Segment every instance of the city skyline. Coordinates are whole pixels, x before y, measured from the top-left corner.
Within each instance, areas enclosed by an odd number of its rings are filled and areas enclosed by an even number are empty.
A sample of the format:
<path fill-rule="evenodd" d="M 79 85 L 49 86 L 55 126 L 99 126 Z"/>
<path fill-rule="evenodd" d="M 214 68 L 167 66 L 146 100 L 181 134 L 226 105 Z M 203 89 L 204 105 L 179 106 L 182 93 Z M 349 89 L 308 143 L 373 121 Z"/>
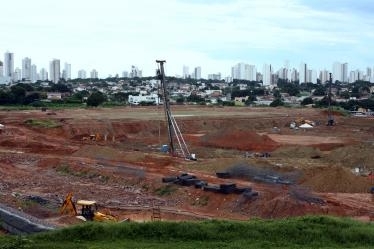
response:
<path fill-rule="evenodd" d="M 301 0 L 255 0 L 251 1 L 237 0 L 226 1 L 168 0 L 153 1 L 147 0 L 130 1 L 110 0 L 103 2 L 94 2 L 86 0 L 77 1 L 67 0 L 56 9 L 54 3 L 46 0 L 24 1 L 15 0 L 2 3 L 2 16 L 0 23 L 4 35 L 0 41 L 1 52 L 11 51 L 17 54 L 16 63 L 24 57 L 32 58 L 34 64 L 41 68 L 49 68 L 48 62 L 54 57 L 72 64 L 72 75 L 76 76 L 81 68 L 89 71 L 95 68 L 102 77 L 120 73 L 135 64 L 143 69 L 143 76 L 153 76 L 156 68 L 155 59 L 165 59 L 167 63 L 165 69 L 167 75 L 180 75 L 183 64 L 191 67 L 202 66 L 202 77 L 219 72 L 225 77 L 231 74 L 231 66 L 239 62 L 244 62 L 261 68 L 265 64 L 270 64 L 275 68 L 280 68 L 287 59 L 295 69 L 303 60 L 316 70 L 329 69 L 335 61 L 347 62 L 353 67 L 362 69 L 374 66 L 373 34 L 374 22 L 371 17 L 374 2 L 367 0 L 356 1 L 348 0 L 313 1 Z"/>
<path fill-rule="evenodd" d="M 182 78 L 207 79 L 231 81 L 233 79 L 237 79 L 253 81 L 262 81 L 264 85 L 271 85 L 276 83 L 272 75 L 276 75 L 281 79 L 287 79 L 291 81 L 299 80 L 300 84 L 305 82 L 317 83 L 317 78 L 322 82 L 328 81 L 330 71 L 334 81 L 347 82 L 351 83 L 357 80 L 364 80 L 374 82 L 374 68 L 368 67 L 361 69 L 349 69 L 349 62 L 334 62 L 330 70 L 326 69 L 317 70 L 310 67 L 307 63 L 303 62 L 299 63 L 299 68 L 291 66 L 287 59 L 281 68 L 276 68 L 270 64 L 264 64 L 261 71 L 258 66 L 242 62 L 232 65 L 230 75 L 224 76 L 220 72 L 209 74 L 205 78 L 201 76 L 202 66 L 197 66 L 191 69 L 189 66 L 183 65 L 182 71 L 182 75 L 168 75 Z M 38 70 L 38 66 L 32 63 L 32 59 L 28 57 L 22 58 L 22 69 L 16 66 L 14 61 L 15 54 L 8 51 L 4 55 L 4 65 L 0 64 L 0 83 L 6 83 L 11 80 L 16 82 L 22 80 L 34 82 L 37 80 L 49 80 L 57 84 L 60 79 L 68 80 L 79 78 L 83 79 L 90 75 L 88 78 L 107 78 L 108 76 L 99 76 L 99 72 L 95 68 L 88 72 L 83 68 L 78 71 L 76 76 L 72 76 L 70 63 L 65 62 L 63 68 L 60 60 L 55 58 L 49 62 L 49 72 L 44 67 Z M 143 77 L 143 71 L 136 66 L 132 65 L 130 71 L 125 70 L 120 73 L 117 72 L 109 77 L 127 77 L 131 78 L 138 77 Z"/>

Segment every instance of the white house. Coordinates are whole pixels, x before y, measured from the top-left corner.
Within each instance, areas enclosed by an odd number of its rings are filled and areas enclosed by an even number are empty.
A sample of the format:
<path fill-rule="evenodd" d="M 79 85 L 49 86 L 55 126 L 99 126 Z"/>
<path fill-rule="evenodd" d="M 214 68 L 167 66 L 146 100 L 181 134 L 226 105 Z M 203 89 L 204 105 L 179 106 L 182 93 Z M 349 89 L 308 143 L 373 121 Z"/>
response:
<path fill-rule="evenodd" d="M 137 96 L 129 95 L 128 100 L 129 103 L 134 105 L 138 105 L 142 102 L 148 103 L 152 103 L 158 105 L 161 103 L 159 96 L 156 94 L 151 94 L 149 95 L 141 95 Z"/>
<path fill-rule="evenodd" d="M 57 92 L 51 92 L 47 93 L 47 99 L 50 100 L 61 100 L 62 98 L 62 94 Z"/>

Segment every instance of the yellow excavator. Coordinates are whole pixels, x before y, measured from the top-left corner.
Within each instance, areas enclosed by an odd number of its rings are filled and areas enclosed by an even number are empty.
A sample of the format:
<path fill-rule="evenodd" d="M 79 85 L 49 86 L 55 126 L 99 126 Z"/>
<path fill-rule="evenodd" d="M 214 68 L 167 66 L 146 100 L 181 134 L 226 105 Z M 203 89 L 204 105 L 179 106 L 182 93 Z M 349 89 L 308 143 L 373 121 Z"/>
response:
<path fill-rule="evenodd" d="M 60 213 L 63 214 L 67 213 L 72 214 L 81 219 L 87 221 L 118 221 L 117 218 L 111 215 L 102 213 L 97 211 L 98 207 L 96 201 L 82 200 L 78 200 L 75 205 L 73 199 L 73 195 L 72 193 L 68 193 L 60 209 Z M 76 206 L 80 206 L 78 210 Z"/>

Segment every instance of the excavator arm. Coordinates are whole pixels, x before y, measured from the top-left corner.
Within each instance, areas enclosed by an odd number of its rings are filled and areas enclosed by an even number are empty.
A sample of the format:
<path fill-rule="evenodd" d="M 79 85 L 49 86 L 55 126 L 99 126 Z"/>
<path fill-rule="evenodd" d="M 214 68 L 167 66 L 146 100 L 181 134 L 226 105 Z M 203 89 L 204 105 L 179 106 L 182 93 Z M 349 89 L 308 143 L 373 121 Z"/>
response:
<path fill-rule="evenodd" d="M 71 214 L 75 216 L 80 217 L 85 220 L 106 221 L 113 221 L 117 222 L 118 221 L 116 217 L 109 214 L 103 213 L 97 211 L 97 206 L 96 201 L 84 200 L 78 200 L 75 205 L 73 201 L 73 193 L 69 192 L 66 196 L 64 201 L 60 209 L 60 213 L 62 214 L 66 213 Z M 77 211 L 76 204 L 79 208 L 79 215 L 78 213 L 78 209 Z"/>
<path fill-rule="evenodd" d="M 60 214 L 68 213 L 70 214 L 77 215 L 78 213 L 75 205 L 72 199 L 73 195 L 71 192 L 67 194 L 63 203 L 60 209 Z"/>

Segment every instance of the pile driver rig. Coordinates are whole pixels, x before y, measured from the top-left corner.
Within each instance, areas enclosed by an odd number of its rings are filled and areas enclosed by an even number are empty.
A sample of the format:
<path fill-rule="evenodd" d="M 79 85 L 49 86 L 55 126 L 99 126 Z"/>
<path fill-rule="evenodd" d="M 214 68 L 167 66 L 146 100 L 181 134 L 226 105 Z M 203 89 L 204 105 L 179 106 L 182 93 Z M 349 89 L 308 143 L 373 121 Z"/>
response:
<path fill-rule="evenodd" d="M 334 119 L 332 112 L 332 107 L 331 103 L 332 93 L 331 89 L 332 85 L 332 73 L 330 73 L 329 76 L 329 81 L 328 96 L 327 94 L 328 100 L 328 115 L 327 126 L 333 126 L 335 124 Z"/>
<path fill-rule="evenodd" d="M 169 153 L 173 156 L 180 156 L 188 160 L 196 160 L 195 154 L 191 154 L 174 117 L 171 112 L 170 108 L 170 104 L 169 93 L 166 86 L 164 66 L 165 60 L 155 60 L 158 65 L 157 76 L 161 83 L 162 97 L 164 110 L 168 133 L 169 143 Z M 179 147 L 179 151 L 175 147 L 175 139 Z"/>

